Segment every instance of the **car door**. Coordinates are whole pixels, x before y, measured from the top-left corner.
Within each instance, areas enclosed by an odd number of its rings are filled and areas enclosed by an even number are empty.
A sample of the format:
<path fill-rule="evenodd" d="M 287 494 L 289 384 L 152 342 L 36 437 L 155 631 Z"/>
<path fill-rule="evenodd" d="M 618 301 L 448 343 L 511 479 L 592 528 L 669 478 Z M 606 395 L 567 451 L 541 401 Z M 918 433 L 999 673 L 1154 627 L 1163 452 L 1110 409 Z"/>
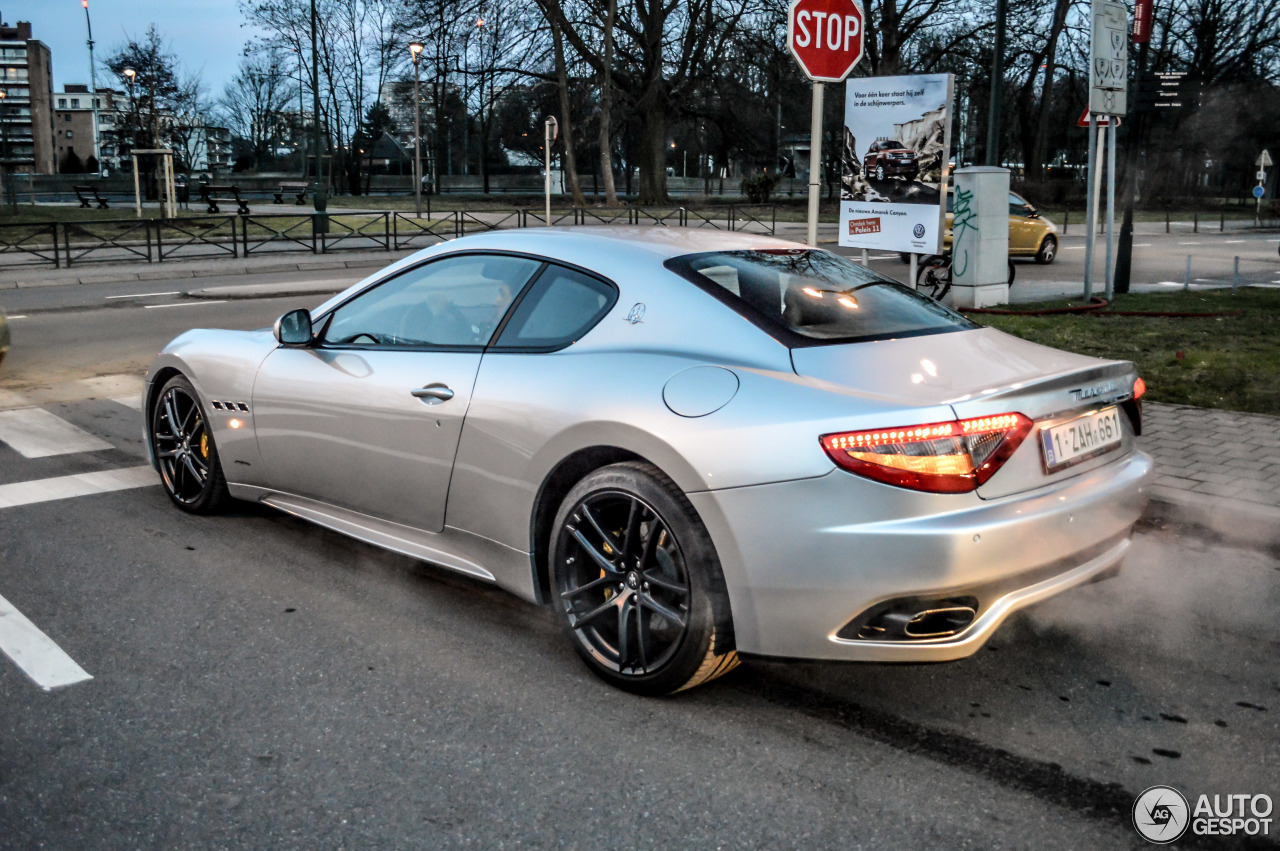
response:
<path fill-rule="evenodd" d="M 1009 193 L 1008 201 L 1009 205 L 1010 229 L 1009 250 L 1011 254 L 1034 254 L 1038 248 L 1041 228 L 1035 216 L 1036 211 L 1026 200 L 1014 193 Z"/>
<path fill-rule="evenodd" d="M 477 253 L 449 256 L 414 267 L 354 296 L 317 320 L 317 341 L 309 347 L 276 349 L 260 366 L 253 393 L 254 422 L 268 487 L 428 531 L 441 531 L 455 453 L 483 350 L 515 296 L 544 265 L 540 260 L 510 255 Z"/>

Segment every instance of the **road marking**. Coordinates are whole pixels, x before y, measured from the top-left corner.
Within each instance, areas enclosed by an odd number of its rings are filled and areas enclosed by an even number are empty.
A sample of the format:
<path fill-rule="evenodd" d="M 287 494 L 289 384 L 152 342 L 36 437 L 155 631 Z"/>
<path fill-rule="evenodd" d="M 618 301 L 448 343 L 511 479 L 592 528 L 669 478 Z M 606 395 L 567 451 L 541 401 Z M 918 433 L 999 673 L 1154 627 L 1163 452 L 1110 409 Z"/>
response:
<path fill-rule="evenodd" d="M 142 408 L 142 399 L 140 393 L 139 395 L 123 396 L 114 397 L 110 400 L 137 411 L 141 412 Z"/>
<path fill-rule="evenodd" d="M 35 458 L 109 449 L 114 448 L 109 443 L 40 408 L 24 408 L 0 412 L 0 441 L 7 444 L 26 458 Z"/>
<path fill-rule="evenodd" d="M 155 470 L 149 465 L 70 475 L 10 484 L 0 485 L 0 508 L 11 508 L 26 505 L 150 486 L 160 483 Z"/>
<path fill-rule="evenodd" d="M 1238 239 L 1234 240 L 1225 240 L 1223 244 L 1240 244 L 1245 242 L 1247 240 Z"/>
<path fill-rule="evenodd" d="M 1201 243 L 1197 241 L 1191 241 L 1187 242 L 1179 242 L 1176 244 L 1185 246 L 1188 245 L 1200 245 Z"/>
<path fill-rule="evenodd" d="M 1136 248 L 1141 247 L 1149 247 L 1153 244 L 1147 243 L 1143 243 L 1145 244 L 1134 244 L 1130 247 Z"/>
<path fill-rule="evenodd" d="M 45 690 L 93 679 L 53 641 L 4 598 L 0 596 L 0 650 L 7 656 L 40 687 Z"/>
<path fill-rule="evenodd" d="M 104 297 L 109 300 L 116 299 L 142 298 L 158 296 L 179 295 L 181 291 L 171 291 L 169 292 L 146 293 L 138 294 L 120 295 Z"/>
<path fill-rule="evenodd" d="M 900 259 L 898 254 L 882 254 L 880 255 L 869 255 L 868 259 L 873 260 L 896 259 Z M 926 256 L 925 254 L 920 256 Z"/>
<path fill-rule="evenodd" d="M 1082 245 L 1080 246 L 1066 246 L 1061 250 L 1082 250 L 1087 247 Z"/>
<path fill-rule="evenodd" d="M 144 309 L 171 308 L 176 307 L 195 306 L 225 303 L 226 300 L 203 300 L 201 301 L 184 302 L 175 304 L 145 305 Z"/>
<path fill-rule="evenodd" d="M 8 317 L 8 319 L 12 320 L 21 319 L 25 319 L 29 317 L 26 315 L 13 315 Z"/>

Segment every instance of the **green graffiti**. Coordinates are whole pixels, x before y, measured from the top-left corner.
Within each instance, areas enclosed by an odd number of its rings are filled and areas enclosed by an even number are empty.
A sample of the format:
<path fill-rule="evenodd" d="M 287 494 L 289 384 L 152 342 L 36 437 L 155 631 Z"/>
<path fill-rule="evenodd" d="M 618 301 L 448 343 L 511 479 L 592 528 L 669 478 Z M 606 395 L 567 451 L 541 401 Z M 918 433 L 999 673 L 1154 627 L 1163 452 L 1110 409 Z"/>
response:
<path fill-rule="evenodd" d="M 967 247 L 963 245 L 965 234 L 969 231 L 980 232 L 976 222 L 976 213 L 972 206 L 973 192 L 956 187 L 953 220 L 953 275 L 962 276 L 967 269 L 968 253 Z"/>

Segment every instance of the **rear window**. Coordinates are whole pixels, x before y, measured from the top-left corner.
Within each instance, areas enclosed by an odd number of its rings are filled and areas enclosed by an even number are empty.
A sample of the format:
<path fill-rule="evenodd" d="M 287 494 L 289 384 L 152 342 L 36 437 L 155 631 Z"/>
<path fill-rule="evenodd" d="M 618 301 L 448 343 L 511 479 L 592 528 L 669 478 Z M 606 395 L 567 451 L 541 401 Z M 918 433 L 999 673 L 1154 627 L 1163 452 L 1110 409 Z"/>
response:
<path fill-rule="evenodd" d="M 666 260 L 666 267 L 701 287 L 788 346 L 808 346 L 926 335 L 977 328 L 973 323 L 941 304 L 845 258 L 826 251 L 807 249 L 773 249 L 699 253 Z"/>

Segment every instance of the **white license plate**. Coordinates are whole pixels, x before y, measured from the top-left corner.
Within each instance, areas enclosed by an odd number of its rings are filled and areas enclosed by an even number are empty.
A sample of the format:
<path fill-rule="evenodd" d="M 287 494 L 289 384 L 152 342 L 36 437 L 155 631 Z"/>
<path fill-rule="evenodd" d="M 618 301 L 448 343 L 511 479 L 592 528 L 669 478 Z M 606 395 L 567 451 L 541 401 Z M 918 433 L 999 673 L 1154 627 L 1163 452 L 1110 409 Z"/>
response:
<path fill-rule="evenodd" d="M 1122 442 L 1122 434 L 1119 408 L 1110 407 L 1056 426 L 1040 430 L 1041 444 L 1046 471 L 1051 473 L 1117 447 Z"/>

